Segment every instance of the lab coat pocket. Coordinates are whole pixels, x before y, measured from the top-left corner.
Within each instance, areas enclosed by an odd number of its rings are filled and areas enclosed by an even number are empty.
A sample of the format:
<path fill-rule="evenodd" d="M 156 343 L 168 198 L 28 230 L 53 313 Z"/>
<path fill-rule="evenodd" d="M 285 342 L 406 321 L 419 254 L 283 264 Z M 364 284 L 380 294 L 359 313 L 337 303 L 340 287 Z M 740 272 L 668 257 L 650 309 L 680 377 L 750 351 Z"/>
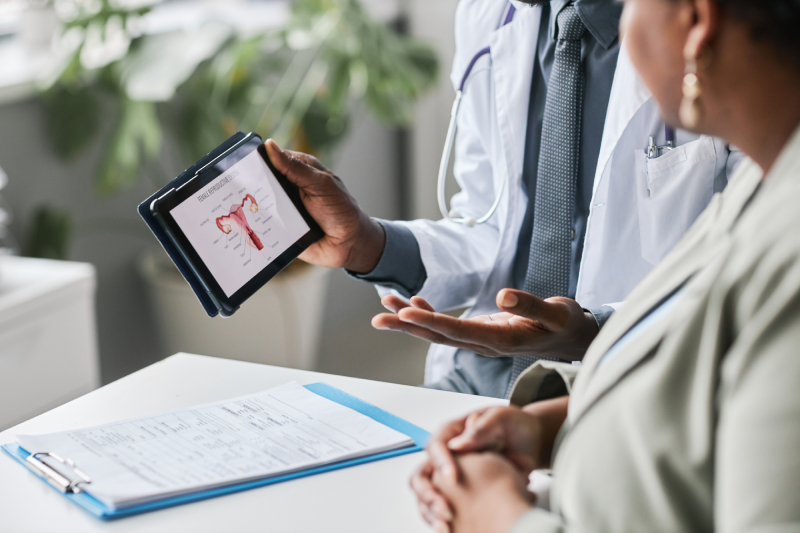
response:
<path fill-rule="evenodd" d="M 703 136 L 697 140 L 678 147 L 655 159 L 648 159 L 643 150 L 636 150 L 636 173 L 640 238 L 643 259 L 655 265 L 659 263 L 681 238 L 708 204 L 712 196 L 716 161 L 716 151 L 712 138 Z"/>

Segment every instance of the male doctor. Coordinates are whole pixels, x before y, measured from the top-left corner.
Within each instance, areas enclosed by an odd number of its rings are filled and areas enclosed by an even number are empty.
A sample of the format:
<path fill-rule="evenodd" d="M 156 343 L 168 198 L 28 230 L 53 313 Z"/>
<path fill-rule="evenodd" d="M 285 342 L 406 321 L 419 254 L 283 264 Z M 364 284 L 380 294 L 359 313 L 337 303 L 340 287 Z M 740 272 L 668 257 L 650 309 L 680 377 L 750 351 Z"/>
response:
<path fill-rule="evenodd" d="M 578 360 L 614 308 L 675 244 L 711 199 L 712 194 L 723 189 L 739 158 L 722 140 L 676 131 L 672 149 L 646 149 L 667 144 L 667 129 L 651 96 L 638 77 L 617 37 L 622 5 L 615 0 L 561 0 L 543 1 L 461 0 L 456 15 L 456 55 L 451 79 L 456 87 L 478 51 L 488 46 L 491 52 L 478 59 L 465 85 L 456 141 L 455 176 L 461 188 L 451 205 L 463 215 L 477 219 L 489 210 L 497 195 L 503 195 L 496 213 L 485 223 L 470 227 L 449 220 L 396 222 L 371 219 L 360 209 L 337 177 L 308 156 L 284 152 L 270 141 L 267 146 L 271 159 L 299 188 L 305 205 L 327 235 L 300 257 L 317 265 L 345 268 L 356 277 L 376 284 L 389 311 L 372 319 L 377 328 L 404 331 L 433 342 L 426 367 L 426 387 L 504 398 L 518 375 L 539 357 Z M 460 320 L 433 311 L 470 307 Z M 509 189 L 501 189 L 506 176 Z"/>

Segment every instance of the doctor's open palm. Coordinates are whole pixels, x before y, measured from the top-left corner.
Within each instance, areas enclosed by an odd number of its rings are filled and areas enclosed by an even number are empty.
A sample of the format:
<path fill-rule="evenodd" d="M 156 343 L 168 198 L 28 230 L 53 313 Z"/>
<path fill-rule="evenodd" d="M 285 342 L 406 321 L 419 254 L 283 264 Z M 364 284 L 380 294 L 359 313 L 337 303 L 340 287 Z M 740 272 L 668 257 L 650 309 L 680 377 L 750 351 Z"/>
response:
<path fill-rule="evenodd" d="M 315 158 L 305 154 L 282 150 L 271 138 L 265 144 L 271 163 L 297 187 L 304 205 L 313 219 L 319 224 L 326 236 L 303 252 L 299 258 L 310 263 L 327 267 L 342 267 L 360 273 L 367 273 L 374 269 L 383 251 L 385 238 L 382 227 L 364 213 L 339 178 L 326 168 Z"/>
<path fill-rule="evenodd" d="M 461 319 L 437 312 L 422 298 L 412 296 L 410 304 L 395 296 L 385 296 L 381 302 L 392 313 L 382 313 L 373 318 L 372 325 L 377 328 L 404 332 L 431 342 L 468 350 L 488 357 L 517 356 L 534 356 L 576 361 L 580 360 L 599 329 L 595 318 L 572 299 L 559 297 L 543 300 L 529 293 L 512 289 L 502 289 L 497 296 L 497 306 L 503 312 Z"/>
<path fill-rule="evenodd" d="M 375 328 L 401 331 L 435 343 L 467 349 L 486 356 L 532 355 L 579 361 L 598 331 L 596 320 L 573 300 L 562 298 L 543 300 L 522 291 L 506 289 L 498 294 L 498 307 L 504 312 L 462 320 L 438 313 L 422 298 L 413 297 L 410 304 L 395 296 L 386 296 L 381 302 L 393 313 L 377 315 L 373 320 Z M 311 156 L 281 149 L 273 140 L 267 140 L 266 148 L 272 164 L 295 185 L 306 208 L 325 233 L 323 238 L 303 252 L 300 258 L 310 263 L 327 267 L 342 267 L 358 273 L 373 271 L 381 256 L 385 243 L 385 235 L 379 224 L 368 217 L 349 193 L 340 179 Z"/>

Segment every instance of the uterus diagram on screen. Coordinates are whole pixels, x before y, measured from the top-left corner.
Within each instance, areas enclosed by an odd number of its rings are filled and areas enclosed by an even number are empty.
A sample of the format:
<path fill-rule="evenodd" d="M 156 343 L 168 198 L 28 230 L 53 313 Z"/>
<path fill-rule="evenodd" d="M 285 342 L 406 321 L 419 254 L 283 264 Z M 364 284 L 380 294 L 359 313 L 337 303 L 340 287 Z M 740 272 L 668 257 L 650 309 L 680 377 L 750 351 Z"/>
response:
<path fill-rule="evenodd" d="M 235 228 L 242 232 L 245 237 L 245 241 L 247 245 L 260 251 L 264 246 L 256 233 L 251 227 L 247 220 L 245 213 L 245 207 L 249 200 L 248 211 L 254 215 L 259 212 L 258 203 L 252 195 L 246 194 L 240 204 L 234 204 L 230 206 L 228 215 L 219 216 L 216 220 L 217 227 L 228 236 Z"/>

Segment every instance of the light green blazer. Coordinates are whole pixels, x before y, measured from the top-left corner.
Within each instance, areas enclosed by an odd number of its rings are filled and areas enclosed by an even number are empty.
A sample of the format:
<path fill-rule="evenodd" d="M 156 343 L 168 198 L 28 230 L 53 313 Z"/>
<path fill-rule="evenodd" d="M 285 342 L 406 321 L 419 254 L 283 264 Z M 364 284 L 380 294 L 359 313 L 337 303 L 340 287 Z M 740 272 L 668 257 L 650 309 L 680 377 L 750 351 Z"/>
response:
<path fill-rule="evenodd" d="M 800 129 L 794 136 L 746 210 L 742 211 L 761 181 L 762 172 L 750 159 L 744 162 L 724 193 L 714 200 L 670 255 L 634 290 L 621 310 L 612 317 L 592 344 L 573 383 L 574 366 L 547 363 L 528 370 L 518 381 L 511 401 L 520 404 L 542 397 L 542 390 L 553 396 L 553 378 L 570 384 L 569 414 L 556 443 L 551 498 L 552 513 L 537 508 L 524 516 L 512 530 L 516 533 L 576 531 L 585 532 L 800 531 Z M 672 311 L 598 368 L 599 359 L 642 317 L 688 279 L 685 292 Z"/>

